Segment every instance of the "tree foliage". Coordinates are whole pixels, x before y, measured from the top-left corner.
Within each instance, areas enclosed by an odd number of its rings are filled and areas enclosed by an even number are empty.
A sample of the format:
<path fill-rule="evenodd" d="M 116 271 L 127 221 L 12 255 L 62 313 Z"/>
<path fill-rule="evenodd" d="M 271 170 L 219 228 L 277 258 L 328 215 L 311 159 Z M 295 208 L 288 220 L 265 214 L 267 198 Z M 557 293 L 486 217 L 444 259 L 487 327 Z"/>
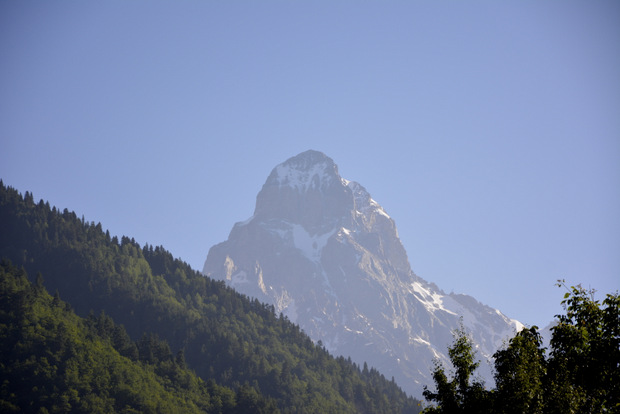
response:
<path fill-rule="evenodd" d="M 504 413 L 542 413 L 544 393 L 543 382 L 546 371 L 546 366 L 541 337 L 535 326 L 529 329 L 523 329 L 510 340 L 507 348 L 496 352 L 495 356 L 495 368 L 496 392 L 495 399 L 499 402 L 496 406 L 496 411 Z"/>
<path fill-rule="evenodd" d="M 548 378 L 549 386 L 547 391 L 550 404 L 557 408 L 551 412 L 561 412 L 568 413 L 585 412 L 594 413 L 607 411 L 620 412 L 620 298 L 617 294 L 607 294 L 602 304 L 593 299 L 594 293 L 578 286 L 570 288 L 562 302 L 566 310 L 566 314 L 558 315 L 559 323 L 554 327 L 550 345 L 551 350 L 548 365 Z"/>
<path fill-rule="evenodd" d="M 538 327 L 524 328 L 511 339 L 505 348 L 494 353 L 496 388 L 491 390 L 482 389 L 479 383 L 469 381 L 475 367 L 471 342 L 462 330 L 456 333 L 454 344 L 449 348 L 449 356 L 456 370 L 454 379 L 449 380 L 440 364 L 436 366 L 433 376 L 436 386 L 436 392 L 425 390 L 425 397 L 436 405 L 428 407 L 424 412 L 433 413 L 465 413 L 474 412 L 509 413 L 620 413 L 620 298 L 617 293 L 607 295 L 602 303 L 594 299 L 594 293 L 578 286 L 569 288 L 562 302 L 567 314 L 557 315 L 558 322 L 552 329 L 549 357 L 546 357 Z M 559 286 L 565 286 L 560 280 Z"/>
<path fill-rule="evenodd" d="M 486 393 L 482 382 L 473 378 L 473 373 L 480 364 L 475 359 L 475 354 L 471 340 L 467 335 L 462 325 L 455 333 L 455 340 L 448 350 L 449 357 L 455 370 L 453 379 L 449 380 L 445 373 L 444 368 L 439 361 L 435 361 L 435 366 L 433 377 L 437 387 L 437 392 L 432 392 L 425 386 L 424 395 L 427 400 L 438 404 L 427 408 L 426 412 L 433 413 L 485 412 L 488 408 Z"/>

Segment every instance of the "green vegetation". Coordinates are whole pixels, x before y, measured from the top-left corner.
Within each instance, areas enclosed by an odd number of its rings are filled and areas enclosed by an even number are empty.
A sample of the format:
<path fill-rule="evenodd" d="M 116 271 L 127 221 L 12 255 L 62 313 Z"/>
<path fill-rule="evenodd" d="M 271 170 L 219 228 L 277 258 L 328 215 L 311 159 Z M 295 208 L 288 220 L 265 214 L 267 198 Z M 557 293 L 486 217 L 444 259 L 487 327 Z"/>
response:
<path fill-rule="evenodd" d="M 457 332 L 449 353 L 455 372 L 454 379 L 448 379 L 441 364 L 437 364 L 433 376 L 436 386 L 436 392 L 425 389 L 424 396 L 436 406 L 426 408 L 425 413 L 466 413 L 479 412 L 507 414 L 512 413 L 620 413 L 620 296 L 608 294 L 602 303 L 593 299 L 593 292 L 589 292 L 578 286 L 570 288 L 562 302 L 566 310 L 566 315 L 557 315 L 558 323 L 552 330 L 549 358 L 545 358 L 545 352 L 536 326 L 521 331 L 511 339 L 506 348 L 495 353 L 496 389 L 487 391 L 480 382 L 470 379 L 476 366 L 472 344 L 463 330 Z"/>
<path fill-rule="evenodd" d="M 132 239 L 123 236 L 120 241 L 103 230 L 101 224 L 89 223 L 66 209 L 61 212 L 43 201 L 36 203 L 28 191 L 24 196 L 0 182 L 0 257 L 7 258 L 31 275 L 43 274 L 33 284 L 38 289 L 57 293 L 53 301 L 60 303 L 61 296 L 83 321 L 63 306 L 45 310 L 46 299 L 40 299 L 36 308 L 60 323 L 62 318 L 74 318 L 73 338 L 81 356 L 72 363 L 78 367 L 75 382 L 65 384 L 63 354 L 57 357 L 55 368 L 35 368 L 46 371 L 50 382 L 56 384 L 57 393 L 50 384 L 41 389 L 33 377 L 23 375 L 19 393 L 10 383 L 1 391 L 7 406 L 32 411 L 18 395 L 37 386 L 42 398 L 67 395 L 63 389 L 76 390 L 79 400 L 69 399 L 74 412 L 88 399 L 109 399 L 105 407 L 123 411 L 125 400 L 115 398 L 116 388 L 135 390 L 139 399 L 157 412 L 169 412 L 164 407 L 172 406 L 205 411 L 265 412 L 378 413 L 415 413 L 421 410 L 419 401 L 405 395 L 399 387 L 374 369 L 361 368 L 344 357 L 333 358 L 320 344 L 315 344 L 295 325 L 266 305 L 237 293 L 220 282 L 204 277 L 161 247 L 140 246 Z M 41 360 L 46 351 L 30 339 L 20 357 L 1 363 L 2 378 L 20 367 L 21 358 L 34 358 L 33 367 L 50 362 Z M 94 374 L 95 369 L 82 371 L 82 365 L 91 360 L 120 362 L 111 365 L 123 374 Z M 40 329 L 30 328 L 45 343 L 52 342 L 57 329 Z M 40 406 L 50 411 L 68 412 L 55 402 Z M 148 390 L 147 378 L 168 393 Z M 4 322 L 8 335 L 17 328 L 16 322 Z M 10 309 L 3 294 L 1 307 Z M 100 377 L 114 379 L 100 384 Z M 146 412 L 146 405 L 135 408 L 130 408 Z M 107 356 L 95 356 L 98 349 Z M 186 405 L 174 401 L 181 397 Z"/>
<path fill-rule="evenodd" d="M 68 304 L 60 300 L 58 295 L 51 297 L 42 285 L 29 283 L 25 272 L 4 261 L 0 265 L 0 370 L 3 376 L 0 391 L 0 412 L 26 412 L 121 413 L 175 413 L 223 412 L 232 413 L 236 407 L 235 394 L 232 390 L 212 384 L 208 386 L 185 367 L 182 358 L 174 358 L 165 342 L 158 341 L 153 337 L 146 337 L 138 343 L 132 341 L 122 327 L 116 326 L 110 318 L 103 314 L 96 318 L 92 316 L 85 320 L 75 315 Z"/>

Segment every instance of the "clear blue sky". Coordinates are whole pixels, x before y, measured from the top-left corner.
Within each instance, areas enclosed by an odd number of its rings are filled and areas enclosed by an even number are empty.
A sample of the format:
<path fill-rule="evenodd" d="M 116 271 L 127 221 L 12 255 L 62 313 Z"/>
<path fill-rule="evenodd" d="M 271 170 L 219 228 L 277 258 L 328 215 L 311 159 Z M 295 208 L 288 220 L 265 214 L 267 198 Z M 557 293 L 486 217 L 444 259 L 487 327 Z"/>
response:
<path fill-rule="evenodd" d="M 395 220 L 414 272 L 448 292 L 467 293 L 525 323 L 544 325 L 560 310 L 563 291 L 553 286 L 558 277 L 608 293 L 620 289 L 620 1 L 363 1 L 183 1 L 4 1 L 0 2 L 0 176 L 6 184 L 101 223 L 114 235 L 129 235 L 142 244 L 162 245 L 200 271 L 209 247 L 226 239 L 234 222 L 247 219 L 253 212 L 256 196 L 273 166 L 307 149 L 321 150 L 335 160 L 343 177 L 360 182 Z"/>

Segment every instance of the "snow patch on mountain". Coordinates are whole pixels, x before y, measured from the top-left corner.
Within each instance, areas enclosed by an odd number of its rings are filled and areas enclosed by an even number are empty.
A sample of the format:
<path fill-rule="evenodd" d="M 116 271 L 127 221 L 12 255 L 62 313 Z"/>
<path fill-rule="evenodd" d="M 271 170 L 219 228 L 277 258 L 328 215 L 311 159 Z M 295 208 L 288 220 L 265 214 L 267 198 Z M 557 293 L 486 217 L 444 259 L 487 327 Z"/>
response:
<path fill-rule="evenodd" d="M 436 311 L 441 310 L 453 314 L 457 314 L 448 310 L 443 306 L 443 302 L 444 296 L 435 291 L 432 291 L 427 287 L 418 281 L 411 283 L 411 286 L 415 295 L 429 312 L 433 313 Z"/>
<path fill-rule="evenodd" d="M 314 262 L 319 262 L 320 260 L 321 253 L 329 238 L 335 233 L 337 229 L 332 230 L 324 234 L 312 236 L 300 225 L 296 224 L 291 224 L 291 231 L 294 245 L 298 249 L 309 259 Z"/>
<path fill-rule="evenodd" d="M 332 159 L 317 151 L 307 151 L 298 157 L 294 157 L 275 167 L 268 179 L 267 183 L 290 187 L 300 192 L 305 192 L 311 189 L 317 189 L 328 186 L 334 183 L 336 177 L 338 177 L 337 168 Z"/>
<path fill-rule="evenodd" d="M 276 178 L 278 184 L 292 187 L 301 192 L 306 191 L 310 188 L 314 189 L 320 187 L 322 183 L 329 183 L 331 179 L 330 175 L 325 173 L 326 167 L 325 163 L 313 165 L 311 169 L 305 171 L 301 171 L 288 165 L 281 165 L 276 168 L 277 173 Z"/>

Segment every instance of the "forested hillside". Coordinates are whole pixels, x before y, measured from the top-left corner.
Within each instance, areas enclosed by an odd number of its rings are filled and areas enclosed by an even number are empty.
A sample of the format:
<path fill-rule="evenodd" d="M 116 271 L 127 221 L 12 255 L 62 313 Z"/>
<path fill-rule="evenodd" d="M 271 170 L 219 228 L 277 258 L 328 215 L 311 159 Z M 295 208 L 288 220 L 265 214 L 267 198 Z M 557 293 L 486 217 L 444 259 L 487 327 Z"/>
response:
<path fill-rule="evenodd" d="M 232 390 L 202 381 L 186 367 L 182 352 L 173 357 L 168 344 L 146 334 L 137 342 L 132 341 L 122 327 L 115 325 L 111 318 L 103 314 L 82 319 L 75 315 L 70 306 L 56 295 L 52 298 L 41 284 L 41 277 L 34 284 L 29 281 L 24 270 L 15 267 L 4 260 L 0 265 L 0 363 L 2 374 L 2 384 L 0 390 L 0 412 L 42 412 L 105 413 L 122 412 L 161 413 L 240 412 L 245 408 L 252 408 L 240 393 L 237 398 Z M 268 408 L 269 403 L 256 397 L 255 406 Z"/>
<path fill-rule="evenodd" d="M 397 385 L 366 365 L 360 367 L 343 357 L 333 358 L 320 344 L 314 344 L 299 328 L 281 315 L 275 315 L 272 308 L 237 293 L 223 284 L 204 277 L 161 247 L 140 246 L 132 239 L 123 236 L 120 240 L 103 231 L 101 224 L 85 221 L 66 209 L 61 211 L 43 201 L 36 203 L 31 193 L 23 195 L 0 182 L 0 256 L 9 259 L 32 275 L 43 274 L 40 283 L 67 303 L 82 317 L 103 312 L 117 325 L 122 325 L 133 342 L 139 343 L 147 337 L 159 342 L 174 355 L 182 355 L 188 367 L 204 380 L 230 389 L 237 393 L 251 394 L 266 407 L 272 398 L 281 412 L 338 412 L 387 413 L 420 412 L 419 401 L 405 395 Z M 30 352 L 38 356 L 38 350 L 34 348 Z M 217 388 L 226 396 L 226 388 Z M 3 364 L 2 371 L 11 368 Z"/>

